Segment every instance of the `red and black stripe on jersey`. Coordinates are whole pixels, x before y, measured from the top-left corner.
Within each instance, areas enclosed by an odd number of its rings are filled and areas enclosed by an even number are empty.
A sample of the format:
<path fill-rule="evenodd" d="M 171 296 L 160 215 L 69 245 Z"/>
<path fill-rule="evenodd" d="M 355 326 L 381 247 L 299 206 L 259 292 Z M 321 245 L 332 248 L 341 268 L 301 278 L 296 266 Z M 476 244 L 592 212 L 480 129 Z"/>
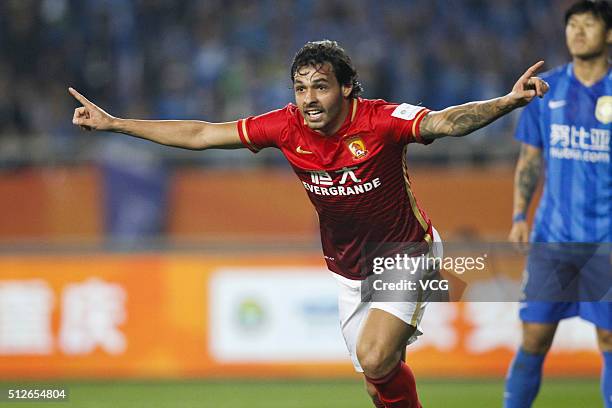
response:
<path fill-rule="evenodd" d="M 275 147 L 281 150 L 297 174 L 318 214 L 324 256 L 330 270 L 351 279 L 363 279 L 369 271 L 363 254 L 366 248 L 370 255 L 387 253 L 398 244 L 403 247 L 411 243 L 430 243 L 432 235 L 431 224 L 425 212 L 421 210 L 412 192 L 406 165 L 406 148 L 409 143 L 423 143 L 419 133 L 420 120 L 430 111 L 424 108 L 359 98 L 352 101 L 351 108 L 344 123 L 335 135 L 327 136 L 317 133 L 306 126 L 298 108 L 291 104 L 282 109 L 238 121 L 238 129 L 242 142 L 254 152 L 266 147 Z M 404 106 L 408 107 L 406 115 L 396 113 Z"/>

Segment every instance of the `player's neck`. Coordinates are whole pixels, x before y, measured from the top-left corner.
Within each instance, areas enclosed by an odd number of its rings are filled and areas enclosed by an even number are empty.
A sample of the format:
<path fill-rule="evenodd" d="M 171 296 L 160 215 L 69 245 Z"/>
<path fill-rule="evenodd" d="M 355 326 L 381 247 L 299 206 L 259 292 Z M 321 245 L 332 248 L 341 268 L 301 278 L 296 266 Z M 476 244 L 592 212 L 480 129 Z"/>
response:
<path fill-rule="evenodd" d="M 574 74 L 579 81 L 586 86 L 590 86 L 596 83 L 606 75 L 610 65 L 607 53 L 590 59 L 573 58 L 573 66 Z"/>

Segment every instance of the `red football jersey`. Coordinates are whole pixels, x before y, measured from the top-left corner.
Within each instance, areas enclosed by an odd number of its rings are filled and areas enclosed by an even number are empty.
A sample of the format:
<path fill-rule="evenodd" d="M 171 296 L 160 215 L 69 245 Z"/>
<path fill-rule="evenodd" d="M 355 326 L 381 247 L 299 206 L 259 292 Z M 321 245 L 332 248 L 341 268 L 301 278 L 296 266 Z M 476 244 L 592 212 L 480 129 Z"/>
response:
<path fill-rule="evenodd" d="M 364 279 L 369 272 L 362 258 L 362 250 L 367 246 L 370 253 L 378 246 L 394 243 L 431 243 L 432 232 L 429 218 L 419 207 L 411 190 L 406 164 L 406 148 L 409 143 L 424 143 L 419 134 L 419 123 L 430 110 L 407 104 L 400 105 L 378 100 L 359 99 L 353 99 L 348 117 L 335 135 L 327 136 L 315 132 L 306 125 L 298 108 L 291 103 L 282 109 L 238 121 L 238 130 L 243 144 L 255 153 L 266 146 L 279 148 L 290 163 L 303 185 L 318 214 L 324 257 L 330 270 L 351 279 Z"/>

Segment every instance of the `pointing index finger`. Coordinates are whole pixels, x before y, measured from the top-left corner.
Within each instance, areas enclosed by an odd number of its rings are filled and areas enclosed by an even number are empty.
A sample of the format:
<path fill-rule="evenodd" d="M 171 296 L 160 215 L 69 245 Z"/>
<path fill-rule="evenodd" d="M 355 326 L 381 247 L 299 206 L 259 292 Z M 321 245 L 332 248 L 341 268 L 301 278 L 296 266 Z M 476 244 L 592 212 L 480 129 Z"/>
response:
<path fill-rule="evenodd" d="M 69 86 L 68 90 L 70 94 L 82 104 L 85 106 L 90 106 L 94 104 L 89 101 L 89 100 L 73 88 Z"/>
<path fill-rule="evenodd" d="M 530 78 L 534 74 L 543 66 L 544 62 L 543 60 L 540 60 L 529 68 L 527 70 L 523 75 L 524 78 Z"/>

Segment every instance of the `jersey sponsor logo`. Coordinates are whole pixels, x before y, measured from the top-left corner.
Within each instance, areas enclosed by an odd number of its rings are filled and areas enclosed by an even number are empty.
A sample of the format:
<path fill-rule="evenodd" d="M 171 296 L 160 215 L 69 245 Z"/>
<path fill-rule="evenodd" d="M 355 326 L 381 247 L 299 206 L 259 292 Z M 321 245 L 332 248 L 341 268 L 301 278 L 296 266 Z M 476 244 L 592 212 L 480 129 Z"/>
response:
<path fill-rule="evenodd" d="M 552 110 L 560 108 L 566 105 L 566 100 L 552 100 L 548 102 L 548 108 Z"/>
<path fill-rule="evenodd" d="M 598 98 L 595 111 L 595 115 L 598 121 L 604 124 L 608 124 L 612 122 L 612 96 L 603 96 Z"/>
<path fill-rule="evenodd" d="M 300 154 L 313 154 L 313 152 L 306 150 L 303 149 L 301 145 L 296 148 L 296 152 Z"/>
<path fill-rule="evenodd" d="M 334 172 L 336 174 L 341 174 L 340 180 L 336 183 L 328 172 L 324 171 L 310 171 L 310 183 L 303 181 L 302 182 L 306 190 L 317 195 L 328 196 L 346 196 L 364 194 L 381 186 L 380 178 L 376 178 L 371 181 L 363 181 L 355 173 L 357 166 L 345 167 Z M 350 178 L 352 185 L 346 185 Z"/>
<path fill-rule="evenodd" d="M 362 183 L 349 186 L 339 186 L 321 187 L 316 185 L 312 185 L 303 181 L 303 184 L 306 190 L 317 195 L 326 196 L 346 196 L 363 194 L 368 192 L 381 186 L 380 178 L 376 178 L 369 182 Z"/>
<path fill-rule="evenodd" d="M 610 163 L 610 130 L 594 128 L 588 130 L 583 127 L 555 124 L 551 124 L 550 135 L 550 145 L 549 152 L 551 158 L 574 160 L 595 163 L 599 162 Z"/>
<path fill-rule="evenodd" d="M 396 109 L 392 112 L 391 116 L 394 117 L 405 120 L 412 120 L 416 117 L 417 113 L 424 108 L 420 106 L 411 105 L 406 103 L 402 103 L 396 107 Z"/>
<path fill-rule="evenodd" d="M 356 160 L 364 157 L 368 154 L 368 150 L 367 150 L 364 142 L 361 137 L 356 136 L 349 139 L 345 142 L 354 159 Z"/>

